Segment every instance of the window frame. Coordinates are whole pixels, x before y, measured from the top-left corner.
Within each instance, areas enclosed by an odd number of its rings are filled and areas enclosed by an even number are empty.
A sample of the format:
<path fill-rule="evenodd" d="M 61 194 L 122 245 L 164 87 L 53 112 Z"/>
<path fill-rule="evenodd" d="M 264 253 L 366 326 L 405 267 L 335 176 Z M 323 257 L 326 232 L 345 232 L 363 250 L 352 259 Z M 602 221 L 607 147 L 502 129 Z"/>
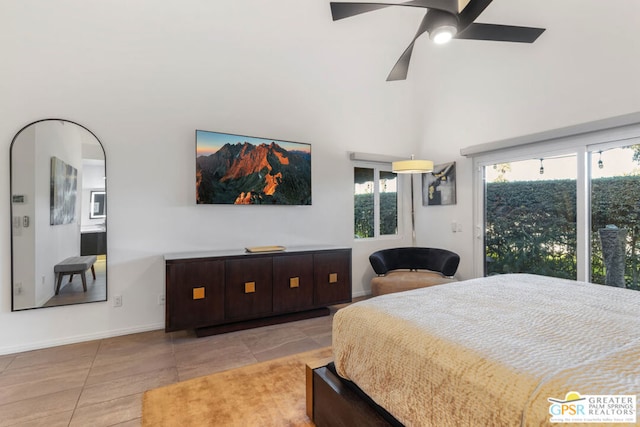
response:
<path fill-rule="evenodd" d="M 576 252 L 577 260 L 577 281 L 591 281 L 590 249 L 591 207 L 591 155 L 599 150 L 630 145 L 640 144 L 640 123 L 623 128 L 613 128 L 549 139 L 517 146 L 508 147 L 473 155 L 473 218 L 474 224 L 473 261 L 473 273 L 475 277 L 484 277 L 485 235 L 485 212 L 484 197 L 485 183 L 484 168 L 493 164 L 572 154 L 576 154 L 577 166 L 576 186 L 577 242 Z"/>
<path fill-rule="evenodd" d="M 395 173 L 397 181 L 396 190 L 397 233 L 381 235 L 380 232 L 380 172 L 392 172 L 392 167 L 391 162 L 385 162 L 363 161 L 360 160 L 352 162 L 352 176 L 355 176 L 355 169 L 360 168 L 373 169 L 374 173 L 374 233 L 373 237 L 356 238 L 355 233 L 355 204 L 353 205 L 351 220 L 353 228 L 352 233 L 354 242 L 368 242 L 382 240 L 388 240 L 401 239 L 403 234 L 403 223 L 402 204 L 403 196 L 400 174 Z M 354 187 L 355 182 L 352 181 L 352 192 L 355 197 Z"/>

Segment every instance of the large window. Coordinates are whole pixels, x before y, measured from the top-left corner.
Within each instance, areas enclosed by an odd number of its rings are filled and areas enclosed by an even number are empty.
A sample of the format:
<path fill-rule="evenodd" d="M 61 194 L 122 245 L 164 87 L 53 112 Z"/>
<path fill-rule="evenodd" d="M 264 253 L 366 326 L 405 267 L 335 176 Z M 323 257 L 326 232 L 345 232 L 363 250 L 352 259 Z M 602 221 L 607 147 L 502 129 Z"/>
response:
<path fill-rule="evenodd" d="M 577 278 L 576 251 L 576 155 L 572 155 L 509 162 L 485 167 L 485 236 L 486 258 L 485 275 L 512 273 L 531 273 L 573 279 Z"/>
<path fill-rule="evenodd" d="M 640 286 L 640 137 L 630 137 L 613 140 L 605 135 L 590 135 L 561 139 L 552 143 L 540 143 L 491 153 L 476 157 L 478 193 L 475 215 L 477 223 L 477 242 L 475 246 L 476 274 L 530 273 L 581 280 L 638 290 Z M 596 142 L 601 138 L 607 142 Z"/>
<path fill-rule="evenodd" d="M 354 168 L 354 237 L 358 239 L 394 235 L 398 235 L 398 208 L 397 175 L 388 168 L 377 166 L 359 165 Z"/>

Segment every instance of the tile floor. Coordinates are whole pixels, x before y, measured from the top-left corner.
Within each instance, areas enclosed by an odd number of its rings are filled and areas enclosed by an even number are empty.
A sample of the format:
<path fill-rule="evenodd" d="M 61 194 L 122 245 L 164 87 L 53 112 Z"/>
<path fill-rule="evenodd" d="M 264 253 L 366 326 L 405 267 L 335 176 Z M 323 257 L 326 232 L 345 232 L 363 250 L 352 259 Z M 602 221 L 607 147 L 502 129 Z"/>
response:
<path fill-rule="evenodd" d="M 8 355 L 0 356 L 0 426 L 92 426 L 140 426 L 143 392 L 149 389 L 208 374 L 331 345 L 331 322 L 334 314 L 341 306 L 331 307 L 331 315 L 323 317 L 201 338 L 196 338 L 192 332 L 174 332 L 154 331 Z"/>

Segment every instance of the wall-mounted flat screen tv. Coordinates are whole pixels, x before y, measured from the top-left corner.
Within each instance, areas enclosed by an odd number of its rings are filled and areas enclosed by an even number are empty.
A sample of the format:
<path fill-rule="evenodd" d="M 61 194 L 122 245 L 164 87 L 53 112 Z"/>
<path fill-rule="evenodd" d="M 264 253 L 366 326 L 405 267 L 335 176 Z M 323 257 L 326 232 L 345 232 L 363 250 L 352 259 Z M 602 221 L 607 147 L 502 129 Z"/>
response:
<path fill-rule="evenodd" d="M 196 200 L 198 204 L 260 204 L 283 205 L 311 205 L 311 145 L 302 143 L 208 131 L 196 130 Z"/>

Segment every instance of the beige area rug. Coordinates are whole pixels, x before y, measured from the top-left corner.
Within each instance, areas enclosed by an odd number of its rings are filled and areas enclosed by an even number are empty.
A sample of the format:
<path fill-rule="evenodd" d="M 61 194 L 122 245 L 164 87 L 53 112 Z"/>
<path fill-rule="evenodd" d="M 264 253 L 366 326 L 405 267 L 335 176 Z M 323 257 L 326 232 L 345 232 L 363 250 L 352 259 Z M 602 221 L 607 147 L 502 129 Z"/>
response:
<path fill-rule="evenodd" d="M 143 426 L 240 426 L 244 427 L 261 426 L 314 426 L 306 414 L 305 364 L 332 356 L 331 347 L 320 349 L 217 373 L 150 390 L 144 393 L 142 416 Z"/>

